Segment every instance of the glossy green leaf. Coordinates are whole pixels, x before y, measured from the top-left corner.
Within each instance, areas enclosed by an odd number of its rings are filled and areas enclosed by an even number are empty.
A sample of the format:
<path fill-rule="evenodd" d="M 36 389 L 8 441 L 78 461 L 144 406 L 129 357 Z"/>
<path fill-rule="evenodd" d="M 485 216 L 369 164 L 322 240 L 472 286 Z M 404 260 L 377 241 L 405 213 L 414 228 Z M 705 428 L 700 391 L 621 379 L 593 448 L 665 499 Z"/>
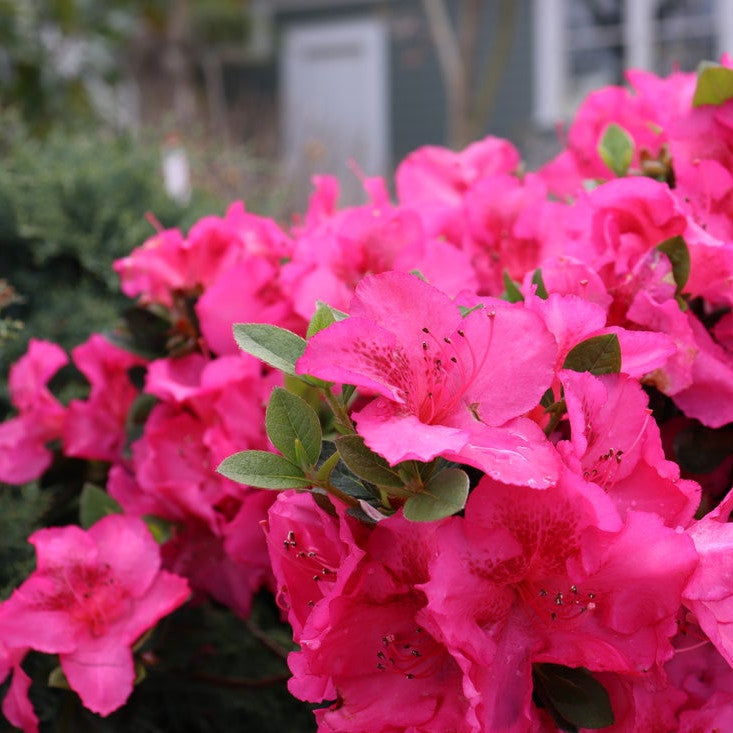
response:
<path fill-rule="evenodd" d="M 306 478 L 302 470 L 282 456 L 265 451 L 257 450 L 249 450 L 240 452 L 228 457 L 218 466 L 217 471 L 224 476 L 240 483 L 259 488 L 279 490 L 291 488 L 306 488 L 311 486 L 311 482 Z"/>
<path fill-rule="evenodd" d="M 511 278 L 506 270 L 504 270 L 503 275 L 504 291 L 501 298 L 511 303 L 524 301 L 524 297 L 519 289 L 518 284 Z"/>
<path fill-rule="evenodd" d="M 119 503 L 114 499 L 104 490 L 90 483 L 86 483 L 83 488 L 80 496 L 79 505 L 79 511 L 80 523 L 83 528 L 87 529 L 104 517 L 113 514 L 122 514 L 123 510 Z"/>
<path fill-rule="evenodd" d="M 335 441 L 338 451 L 345 465 L 358 477 L 376 485 L 391 488 L 403 488 L 403 482 L 394 468 L 382 457 L 372 451 L 364 443 L 360 435 L 351 434 L 338 437 Z"/>
<path fill-rule="evenodd" d="M 468 496 L 469 486 L 469 477 L 463 470 L 456 468 L 448 468 L 436 474 L 425 486 L 423 491 L 410 497 L 404 504 L 404 515 L 407 519 L 417 522 L 432 521 L 453 515 L 464 508 Z"/>
<path fill-rule="evenodd" d="M 600 729 L 612 725 L 614 721 L 614 716 L 607 690 L 584 667 L 573 668 L 551 663 L 533 664 L 533 679 L 535 696 L 550 710 L 558 713 L 561 720 L 571 724 L 572 728 Z"/>
<path fill-rule="evenodd" d="M 542 299 L 548 299 L 548 292 L 545 286 L 540 267 L 534 271 L 531 282 L 536 285 L 536 295 Z"/>
<path fill-rule="evenodd" d="M 242 350 L 254 356 L 267 364 L 288 374 L 295 375 L 295 364 L 302 354 L 305 348 L 306 342 L 303 338 L 292 332 L 274 325 L 257 323 L 239 323 L 233 325 L 233 333 L 236 342 Z"/>
<path fill-rule="evenodd" d="M 325 303 L 318 301 L 316 310 L 309 324 L 305 338 L 310 338 L 315 334 L 326 328 L 336 322 L 343 320 L 349 315 Z"/>
<path fill-rule="evenodd" d="M 719 105 L 733 97 L 733 69 L 709 62 L 704 62 L 699 65 L 697 81 L 692 103 L 693 107 L 708 105 Z"/>
<path fill-rule="evenodd" d="M 605 164 L 616 176 L 625 176 L 632 162 L 635 148 L 633 139 L 624 128 L 615 123 L 610 123 L 605 128 L 598 146 L 598 153 Z"/>
<path fill-rule="evenodd" d="M 621 349 L 617 334 L 605 334 L 592 337 L 581 342 L 571 349 L 564 361 L 563 368 L 581 372 L 586 371 L 596 375 L 618 373 L 621 369 Z"/>
<path fill-rule="evenodd" d="M 672 272 L 676 286 L 676 294 L 680 295 L 689 277 L 691 264 L 689 249 L 683 237 L 679 235 L 666 240 L 657 246 L 657 249 L 666 255 L 670 261 L 672 268 Z"/>
<path fill-rule="evenodd" d="M 274 446 L 288 459 L 297 465 L 314 466 L 318 460 L 321 452 L 322 431 L 317 414 L 305 400 L 280 387 L 276 387 L 271 394 L 266 413 L 266 428 L 267 434 Z M 301 456 L 296 446 L 296 441 L 300 441 L 302 448 Z"/>

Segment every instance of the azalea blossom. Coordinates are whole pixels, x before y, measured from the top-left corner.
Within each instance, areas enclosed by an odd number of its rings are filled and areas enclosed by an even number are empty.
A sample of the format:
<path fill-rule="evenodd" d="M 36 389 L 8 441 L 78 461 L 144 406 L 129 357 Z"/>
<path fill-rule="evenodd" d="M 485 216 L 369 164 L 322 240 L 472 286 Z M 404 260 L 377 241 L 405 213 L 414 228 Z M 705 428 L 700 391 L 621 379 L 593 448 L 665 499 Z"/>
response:
<path fill-rule="evenodd" d="M 532 718 L 531 664 L 546 662 L 594 670 L 646 674 L 671 657 L 676 615 L 684 587 L 697 564 L 697 555 L 688 537 L 666 526 L 652 513 L 628 512 L 623 523 L 612 502 L 601 489 L 564 470 L 557 484 L 543 492 L 499 484 L 485 477 L 469 498 L 464 518 L 442 526 L 437 539 L 440 550 L 429 564 L 430 579 L 421 586 L 428 598 L 427 614 L 433 618 L 441 640 L 456 658 L 479 696 L 478 716 L 483 730 L 526 731 Z"/>
<path fill-rule="evenodd" d="M 379 395 L 354 415 L 358 431 L 368 446 L 394 464 L 410 459 L 428 461 L 440 455 L 473 465 L 502 480 L 542 488 L 555 481 L 558 463 L 554 450 L 536 424 L 522 415 L 534 407 L 553 379 L 556 343 L 538 317 L 521 306 L 489 299 L 478 304 L 465 317 L 447 295 L 412 275 L 391 272 L 363 278 L 350 307 L 351 318 L 336 323 L 312 337 L 296 366 L 298 372 L 331 381 L 356 385 Z"/>
<path fill-rule="evenodd" d="M 58 654 L 62 669 L 70 685 L 79 695 L 87 708 L 102 715 L 107 715 L 122 705 L 131 693 L 135 676 L 131 646 L 159 620 L 182 604 L 190 593 L 185 579 L 160 569 L 159 548 L 144 523 L 138 519 L 110 514 L 86 531 L 74 526 L 38 530 L 29 539 L 37 551 L 37 569 L 0 607 L 0 627 L 3 641 L 12 647 L 24 647 L 51 654 Z"/>
<path fill-rule="evenodd" d="M 53 456 L 46 444 L 61 437 L 67 409 L 53 396 L 47 386 L 49 379 L 69 361 L 66 353 L 56 344 L 31 338 L 26 354 L 11 367 L 8 383 L 11 402 L 18 410 L 18 415 L 0 424 L 0 480 L 12 484 L 21 484 L 37 478 L 50 466 Z"/>

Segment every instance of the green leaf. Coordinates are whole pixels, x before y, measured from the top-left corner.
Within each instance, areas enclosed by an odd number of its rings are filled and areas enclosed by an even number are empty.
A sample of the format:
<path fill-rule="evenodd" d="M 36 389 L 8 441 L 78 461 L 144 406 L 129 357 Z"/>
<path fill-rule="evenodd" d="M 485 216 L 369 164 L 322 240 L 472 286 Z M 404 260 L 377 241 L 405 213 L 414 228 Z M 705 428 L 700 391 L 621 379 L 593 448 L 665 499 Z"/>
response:
<path fill-rule="evenodd" d="M 306 401 L 280 387 L 276 387 L 271 394 L 266 413 L 266 428 L 267 434 L 274 446 L 289 460 L 297 465 L 301 465 L 304 458 L 306 467 L 315 466 L 321 452 L 322 431 L 317 414 Z M 302 446 L 303 456 L 299 456 L 296 446 L 296 439 Z"/>
<path fill-rule="evenodd" d="M 420 522 L 438 520 L 456 513 L 464 508 L 469 489 L 469 477 L 463 470 L 456 468 L 448 468 L 436 474 L 425 486 L 423 492 L 413 495 L 404 504 L 404 516 L 411 521 Z"/>
<path fill-rule="evenodd" d="M 376 485 L 391 488 L 402 488 L 404 485 L 395 468 L 391 467 L 385 459 L 372 451 L 364 443 L 360 435 L 351 434 L 338 437 L 335 441 L 338 451 L 345 465 L 358 477 Z"/>
<path fill-rule="evenodd" d="M 611 171 L 618 176 L 625 176 L 632 161 L 635 147 L 633 139 L 624 128 L 615 123 L 609 123 L 605 128 L 598 146 L 598 153 L 603 161 Z"/>
<path fill-rule="evenodd" d="M 702 62 L 698 68 L 698 74 L 697 83 L 692 103 L 693 107 L 708 105 L 719 105 L 733 97 L 733 70 L 715 63 L 707 62 Z"/>
<path fill-rule="evenodd" d="M 52 688 L 71 690 L 71 687 L 61 667 L 57 665 L 49 674 L 47 685 Z"/>
<path fill-rule="evenodd" d="M 480 303 L 472 307 L 468 307 L 460 305 L 458 307 L 462 317 L 464 318 L 474 311 L 485 308 L 484 304 Z"/>
<path fill-rule="evenodd" d="M 560 715 L 562 719 L 576 728 L 598 729 L 613 725 L 614 716 L 607 690 L 584 667 L 573 668 L 551 663 L 533 664 L 533 678 L 535 694 L 546 706 L 550 707 Z"/>
<path fill-rule="evenodd" d="M 340 454 L 336 450 L 327 458 L 326 458 L 318 468 L 315 478 L 321 482 L 325 482 L 329 481 L 333 471 L 340 459 Z M 330 448 L 331 446 L 327 445 L 326 447 Z"/>
<path fill-rule="evenodd" d="M 315 334 L 326 328 L 336 322 L 346 319 L 349 315 L 323 302 L 318 301 L 316 310 L 309 324 L 305 338 L 310 338 Z"/>
<path fill-rule="evenodd" d="M 689 277 L 690 271 L 690 255 L 688 247 L 683 237 L 678 235 L 662 242 L 655 248 L 667 256 L 670 261 L 672 268 L 672 272 L 676 285 L 676 295 L 680 295 Z"/>
<path fill-rule="evenodd" d="M 288 374 L 295 375 L 295 364 L 303 353 L 306 343 L 305 339 L 290 331 L 270 324 L 252 323 L 243 324 L 239 323 L 233 325 L 234 338 L 241 349 L 273 367 Z"/>
<path fill-rule="evenodd" d="M 548 299 L 548 292 L 544 283 L 542 276 L 541 269 L 539 268 L 534 271 L 531 282 L 536 285 L 536 295 L 542 299 Z"/>
<path fill-rule="evenodd" d="M 240 452 L 228 457 L 218 466 L 217 471 L 226 477 L 243 484 L 258 488 L 278 490 L 292 488 L 306 488 L 312 485 L 300 468 L 281 456 L 270 452 L 258 450 L 249 450 Z"/>
<path fill-rule="evenodd" d="M 524 297 L 519 289 L 518 284 L 514 281 L 511 278 L 505 269 L 503 273 L 504 292 L 501 297 L 511 303 L 524 301 Z"/>
<path fill-rule="evenodd" d="M 122 508 L 118 502 L 114 499 L 104 490 L 90 483 L 86 483 L 83 488 L 80 496 L 79 507 L 80 524 L 85 529 L 87 529 L 104 517 L 113 514 L 120 514 L 124 513 Z"/>
<path fill-rule="evenodd" d="M 173 523 L 154 515 L 143 515 L 142 518 L 151 533 L 158 544 L 164 544 L 172 537 L 174 524 Z"/>
<path fill-rule="evenodd" d="M 620 372 L 621 366 L 621 352 L 619 340 L 616 334 L 606 334 L 592 337 L 581 342 L 571 349 L 564 361 L 563 368 L 581 372 L 586 371 L 596 375 L 616 373 Z"/>

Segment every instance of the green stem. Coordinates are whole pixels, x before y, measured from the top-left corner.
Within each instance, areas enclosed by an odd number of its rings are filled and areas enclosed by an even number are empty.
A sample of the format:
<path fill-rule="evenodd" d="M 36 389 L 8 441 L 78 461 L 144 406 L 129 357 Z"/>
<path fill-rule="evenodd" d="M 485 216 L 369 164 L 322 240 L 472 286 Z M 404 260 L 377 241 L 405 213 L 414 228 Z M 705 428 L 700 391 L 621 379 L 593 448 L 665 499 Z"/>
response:
<path fill-rule="evenodd" d="M 355 427 L 346 409 L 339 400 L 335 398 L 330 389 L 324 389 L 323 392 L 325 400 L 331 409 L 338 423 L 347 429 L 350 433 L 356 433 Z"/>
<path fill-rule="evenodd" d="M 322 488 L 329 494 L 339 499 L 350 507 L 357 508 L 360 506 L 359 501 L 354 497 L 347 494 L 336 487 L 330 481 L 326 481 L 318 485 Z"/>

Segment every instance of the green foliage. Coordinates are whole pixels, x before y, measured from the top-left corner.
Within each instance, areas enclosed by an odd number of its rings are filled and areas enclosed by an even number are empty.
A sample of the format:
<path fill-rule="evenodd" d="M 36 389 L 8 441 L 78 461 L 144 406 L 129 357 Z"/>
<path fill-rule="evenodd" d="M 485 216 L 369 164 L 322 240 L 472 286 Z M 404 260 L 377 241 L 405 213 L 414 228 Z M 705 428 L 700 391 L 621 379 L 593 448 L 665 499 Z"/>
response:
<path fill-rule="evenodd" d="M 421 522 L 438 520 L 452 515 L 464 509 L 468 494 L 470 481 L 468 476 L 463 470 L 456 468 L 446 468 L 433 476 L 426 484 L 421 492 L 409 497 L 404 506 L 404 516 L 411 521 Z"/>
<path fill-rule="evenodd" d="M 503 274 L 504 291 L 501 296 L 501 297 L 511 303 L 520 302 L 524 300 L 524 297 L 520 291 L 518 283 L 512 280 L 508 272 L 504 269 Z"/>
<path fill-rule="evenodd" d="M 287 330 L 273 325 L 256 323 L 244 324 L 240 323 L 233 326 L 234 338 L 241 349 L 273 367 L 287 374 L 295 375 L 295 363 L 302 355 L 305 348 L 306 342 L 303 338 Z"/>
<path fill-rule="evenodd" d="M 300 468 L 282 456 L 270 452 L 258 450 L 247 450 L 232 455 L 227 458 L 218 466 L 217 471 L 228 478 L 243 484 L 258 488 L 280 490 L 291 488 L 305 488 L 312 485 Z"/>
<path fill-rule="evenodd" d="M 395 468 L 391 467 L 385 459 L 372 451 L 365 445 L 362 436 L 351 434 L 338 437 L 335 442 L 339 453 L 345 465 L 358 477 L 378 486 L 396 489 L 402 489 L 405 484 Z"/>
<path fill-rule="evenodd" d="M 316 464 L 321 452 L 322 433 L 318 416 L 311 406 L 301 398 L 281 388 L 275 388 L 271 395 L 266 414 L 266 431 L 273 445 L 290 461 L 305 468 L 311 468 Z M 301 451 L 297 450 L 300 445 Z"/>
<path fill-rule="evenodd" d="M 50 497 L 34 483 L 21 487 L 10 486 L 0 483 L 0 515 L 2 531 L 2 540 L 0 544 L 0 600 L 7 598 L 15 587 L 19 585 L 35 567 L 35 553 L 33 548 L 27 541 L 28 536 L 43 525 L 43 518 L 50 505 Z"/>
<path fill-rule="evenodd" d="M 631 164 L 634 153 L 634 141 L 625 129 L 615 123 L 610 123 L 605 128 L 598 147 L 598 153 L 605 164 L 616 176 L 625 176 Z"/>
<path fill-rule="evenodd" d="M 104 517 L 113 514 L 123 513 L 122 507 L 107 492 L 91 483 L 86 483 L 83 488 L 79 500 L 79 511 L 80 525 L 86 530 Z"/>
<path fill-rule="evenodd" d="M 599 729 L 612 725 L 615 721 L 608 694 L 603 686 L 584 668 L 573 668 L 550 663 L 533 664 L 534 695 L 537 702 L 546 708 L 559 728 L 566 731 L 576 731 L 581 728 L 588 729 Z"/>
<path fill-rule="evenodd" d="M 531 282 L 536 285 L 536 295 L 542 299 L 546 299 L 549 297 L 542 275 L 541 269 L 537 268 L 534 272 L 532 277 Z"/>
<path fill-rule="evenodd" d="M 0 352 L 0 373 L 7 374 L 10 364 L 25 351 L 30 336 L 55 341 L 68 349 L 86 339 L 91 332 L 108 330 L 129 301 L 119 293 L 118 278 L 112 269 L 112 261 L 124 256 L 155 232 L 145 213 L 152 211 L 163 226 L 188 228 L 200 215 L 223 208 L 206 195 L 198 191 L 187 209 L 170 200 L 164 190 L 159 169 L 158 147 L 144 147 L 127 137 L 112 137 L 93 132 L 76 136 L 54 131 L 43 141 L 32 138 L 22 126 L 7 117 L 0 132 L 0 153 L 4 161 L 0 173 L 0 260 L 4 265 L 1 274 L 22 298 L 4 308 L 3 317 L 22 322 L 26 326 L 19 336 L 4 343 Z M 0 415 L 8 405 L 5 392 L 0 393 Z"/>
<path fill-rule="evenodd" d="M 563 364 L 563 368 L 581 372 L 586 371 L 596 375 L 618 373 L 621 369 L 621 352 L 619 340 L 616 334 L 603 334 L 586 339 L 573 347 L 567 355 Z"/>
<path fill-rule="evenodd" d="M 325 303 L 319 301 L 315 312 L 309 324 L 306 335 L 308 339 L 316 333 L 326 328 L 336 322 L 343 320 L 348 317 L 346 313 L 332 307 Z"/>
<path fill-rule="evenodd" d="M 694 107 L 706 105 L 719 105 L 733 97 L 733 70 L 716 63 L 704 62 L 699 66 L 697 83 L 692 103 Z"/>
<path fill-rule="evenodd" d="M 682 292 L 686 284 L 689 277 L 691 264 L 689 249 L 683 237 L 678 235 L 667 240 L 658 245 L 656 249 L 660 251 L 666 255 L 670 261 L 672 268 L 672 273 L 676 287 L 675 295 L 683 311 L 687 306 L 686 302 L 682 299 Z"/>

